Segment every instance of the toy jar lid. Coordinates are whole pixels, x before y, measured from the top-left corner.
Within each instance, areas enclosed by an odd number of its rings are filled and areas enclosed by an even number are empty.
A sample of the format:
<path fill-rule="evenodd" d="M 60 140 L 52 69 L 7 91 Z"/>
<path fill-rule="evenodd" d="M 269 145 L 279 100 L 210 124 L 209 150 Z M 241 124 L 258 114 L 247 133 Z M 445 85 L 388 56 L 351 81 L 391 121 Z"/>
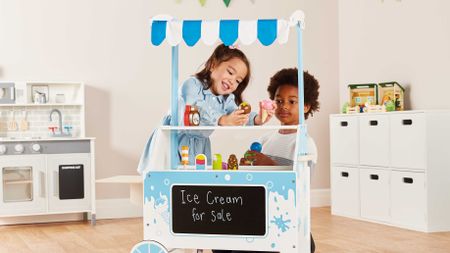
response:
<path fill-rule="evenodd" d="M 365 88 L 373 88 L 377 86 L 377 84 L 375 83 L 367 83 L 363 84 L 350 84 L 349 83 L 348 88 L 352 89 Z"/>
<path fill-rule="evenodd" d="M 384 88 L 385 87 L 391 87 L 398 86 L 403 92 L 404 90 L 404 89 L 399 83 L 395 81 L 390 81 L 392 82 L 385 82 L 377 84 L 379 85 L 379 86 Z"/>

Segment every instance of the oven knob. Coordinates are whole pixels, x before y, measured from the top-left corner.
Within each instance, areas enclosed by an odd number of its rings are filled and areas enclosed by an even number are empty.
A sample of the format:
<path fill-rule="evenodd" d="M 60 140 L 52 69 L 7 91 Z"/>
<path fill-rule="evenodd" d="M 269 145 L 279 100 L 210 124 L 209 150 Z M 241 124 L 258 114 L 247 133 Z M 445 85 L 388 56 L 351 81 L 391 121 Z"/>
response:
<path fill-rule="evenodd" d="M 0 154 L 5 154 L 6 153 L 7 149 L 5 145 L 0 145 Z"/>
<path fill-rule="evenodd" d="M 24 151 L 24 146 L 21 144 L 16 144 L 14 148 L 17 153 L 23 153 Z"/>
<path fill-rule="evenodd" d="M 32 150 L 35 152 L 39 152 L 41 150 L 41 146 L 38 144 L 33 144 L 32 146 Z"/>

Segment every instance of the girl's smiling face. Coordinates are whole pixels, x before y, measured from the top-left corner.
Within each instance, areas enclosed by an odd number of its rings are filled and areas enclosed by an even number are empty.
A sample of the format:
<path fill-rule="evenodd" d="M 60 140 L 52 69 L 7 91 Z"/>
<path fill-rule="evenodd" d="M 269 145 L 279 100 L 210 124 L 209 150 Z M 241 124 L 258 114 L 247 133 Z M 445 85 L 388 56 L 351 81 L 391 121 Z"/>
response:
<path fill-rule="evenodd" d="M 275 101 L 277 104 L 277 108 L 275 112 L 275 115 L 282 125 L 298 125 L 299 121 L 298 92 L 298 88 L 291 85 L 286 84 L 281 86 L 276 90 L 275 97 Z M 305 113 L 309 111 L 310 107 L 311 106 L 305 105 L 304 108 Z"/>
<path fill-rule="evenodd" d="M 212 92 L 216 95 L 225 95 L 233 93 L 237 88 L 240 83 L 244 80 L 247 75 L 248 71 L 246 64 L 242 60 L 238 58 L 234 57 L 227 61 L 222 62 L 217 65 L 211 68 L 211 77 L 212 83 L 211 88 Z"/>

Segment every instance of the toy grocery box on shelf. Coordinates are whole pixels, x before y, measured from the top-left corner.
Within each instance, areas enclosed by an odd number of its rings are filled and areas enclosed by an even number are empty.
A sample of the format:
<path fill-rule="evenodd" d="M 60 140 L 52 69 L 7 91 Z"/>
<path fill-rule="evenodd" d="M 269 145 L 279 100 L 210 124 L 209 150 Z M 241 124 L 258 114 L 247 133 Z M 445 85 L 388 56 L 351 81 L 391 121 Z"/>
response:
<path fill-rule="evenodd" d="M 342 108 L 342 113 L 350 113 L 379 112 L 402 111 L 404 110 L 404 88 L 397 82 L 394 81 L 390 82 L 385 82 L 377 84 L 376 83 L 360 84 L 352 84 L 348 85 L 349 93 L 349 102 L 345 103 Z"/>

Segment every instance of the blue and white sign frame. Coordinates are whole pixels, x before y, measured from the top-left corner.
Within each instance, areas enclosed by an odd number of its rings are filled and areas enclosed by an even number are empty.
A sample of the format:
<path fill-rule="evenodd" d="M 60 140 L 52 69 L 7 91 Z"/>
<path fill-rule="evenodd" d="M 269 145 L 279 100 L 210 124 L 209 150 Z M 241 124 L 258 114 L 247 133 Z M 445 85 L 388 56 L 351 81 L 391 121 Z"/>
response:
<path fill-rule="evenodd" d="M 196 248 L 200 246 L 207 249 L 231 249 L 252 250 L 256 249 L 266 251 L 297 252 L 298 247 L 297 243 L 298 225 L 303 223 L 297 220 L 297 202 L 296 198 L 297 186 L 296 173 L 292 171 L 276 172 L 223 171 L 155 171 L 147 173 L 144 183 L 144 226 L 149 229 L 144 229 L 144 238 L 154 240 L 164 245 L 176 248 Z M 266 227 L 264 235 L 248 235 L 242 236 L 230 235 L 174 233 L 172 229 L 173 223 L 171 214 L 174 205 L 172 201 L 172 187 L 178 185 L 196 186 L 200 185 L 209 186 L 261 186 L 265 188 L 266 208 Z M 214 198 L 227 197 L 226 195 L 218 196 L 213 190 L 209 199 L 209 205 L 216 205 L 217 209 L 225 207 L 225 211 L 228 211 L 226 203 L 221 205 L 214 202 Z M 202 219 L 217 222 L 215 214 L 206 213 Z M 201 206 L 206 203 L 200 203 L 191 208 L 193 213 L 201 211 Z M 205 222 L 197 218 L 192 224 Z M 242 201 L 247 202 L 249 196 L 243 196 Z M 205 196 L 200 196 L 198 202 L 205 200 Z M 234 218 L 235 213 L 230 212 L 230 220 Z M 219 222 L 228 222 L 224 220 Z"/>

